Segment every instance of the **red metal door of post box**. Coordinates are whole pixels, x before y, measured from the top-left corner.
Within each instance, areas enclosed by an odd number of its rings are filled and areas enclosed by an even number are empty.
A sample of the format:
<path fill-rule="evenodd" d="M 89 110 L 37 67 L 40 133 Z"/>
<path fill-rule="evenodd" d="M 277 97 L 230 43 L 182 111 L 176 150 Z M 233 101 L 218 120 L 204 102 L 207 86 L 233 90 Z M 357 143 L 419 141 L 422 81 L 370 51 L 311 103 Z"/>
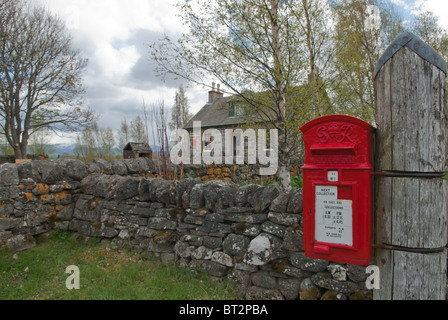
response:
<path fill-rule="evenodd" d="M 301 129 L 303 133 L 305 148 L 305 164 L 303 168 L 303 187 L 304 203 L 303 218 L 304 248 L 306 256 L 313 258 L 351 264 L 364 265 L 369 265 L 371 261 L 372 227 L 372 196 L 373 191 L 372 176 L 372 144 L 374 128 L 368 123 L 360 119 L 343 115 L 332 115 L 316 119 L 304 125 Z"/>

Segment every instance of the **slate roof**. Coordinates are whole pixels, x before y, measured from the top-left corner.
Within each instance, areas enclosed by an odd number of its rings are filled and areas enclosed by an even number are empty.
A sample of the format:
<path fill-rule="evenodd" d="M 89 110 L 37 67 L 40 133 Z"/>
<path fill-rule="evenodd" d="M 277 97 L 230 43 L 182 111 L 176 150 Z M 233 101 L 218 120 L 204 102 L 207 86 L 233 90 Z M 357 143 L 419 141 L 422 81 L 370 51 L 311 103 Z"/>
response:
<path fill-rule="evenodd" d="M 150 152 L 152 151 L 150 147 L 147 143 L 137 143 L 131 142 L 129 143 L 128 143 L 124 149 L 124 150 L 129 151 L 133 151 L 139 153 L 145 153 Z"/>
<path fill-rule="evenodd" d="M 216 100 L 212 103 L 207 103 L 184 127 L 184 129 L 189 130 L 193 129 L 193 121 L 201 121 L 202 128 L 209 128 L 230 127 L 239 125 L 247 122 L 244 117 L 229 117 L 229 103 L 233 97 L 224 97 Z"/>

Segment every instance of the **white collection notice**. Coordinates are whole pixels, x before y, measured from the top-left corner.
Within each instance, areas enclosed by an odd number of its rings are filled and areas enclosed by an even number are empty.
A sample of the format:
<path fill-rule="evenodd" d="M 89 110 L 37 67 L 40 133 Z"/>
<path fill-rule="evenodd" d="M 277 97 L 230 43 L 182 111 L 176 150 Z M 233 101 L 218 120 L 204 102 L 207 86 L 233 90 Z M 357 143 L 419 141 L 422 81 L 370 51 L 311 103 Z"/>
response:
<path fill-rule="evenodd" d="M 316 201 L 315 208 L 316 212 L 315 217 L 315 240 L 319 242 L 335 244 L 340 244 L 349 246 L 353 246 L 353 219 L 352 200 L 338 200 L 338 190 L 337 186 L 316 186 L 316 193 L 315 197 Z"/>

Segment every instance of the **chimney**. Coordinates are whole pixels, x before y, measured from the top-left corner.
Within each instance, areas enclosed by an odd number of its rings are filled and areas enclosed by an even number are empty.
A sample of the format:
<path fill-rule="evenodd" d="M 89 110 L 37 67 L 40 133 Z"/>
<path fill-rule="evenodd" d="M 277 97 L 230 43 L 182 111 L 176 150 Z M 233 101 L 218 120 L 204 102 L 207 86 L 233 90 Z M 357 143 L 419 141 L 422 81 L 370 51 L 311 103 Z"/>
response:
<path fill-rule="evenodd" d="M 217 85 L 217 89 L 215 89 L 215 84 L 213 81 L 212 85 L 212 89 L 213 90 L 209 91 L 209 103 L 213 103 L 216 99 L 221 98 L 223 97 L 223 93 L 220 90 L 220 84 Z"/>

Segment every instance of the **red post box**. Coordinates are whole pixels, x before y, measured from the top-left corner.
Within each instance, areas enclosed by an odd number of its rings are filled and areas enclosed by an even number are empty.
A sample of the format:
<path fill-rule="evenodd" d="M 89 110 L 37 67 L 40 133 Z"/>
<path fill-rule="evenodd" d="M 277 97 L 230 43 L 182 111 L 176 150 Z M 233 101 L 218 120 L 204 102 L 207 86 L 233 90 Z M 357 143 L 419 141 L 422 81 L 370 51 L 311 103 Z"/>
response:
<path fill-rule="evenodd" d="M 373 188 L 372 177 L 373 167 L 372 163 L 373 155 L 372 151 L 374 127 L 362 120 L 354 117 L 342 115 L 331 115 L 316 119 L 306 124 L 300 129 L 303 133 L 305 148 L 305 164 L 303 168 L 303 194 L 304 198 L 303 223 L 303 244 L 306 256 L 312 258 L 359 265 L 369 265 L 371 261 Z"/>

